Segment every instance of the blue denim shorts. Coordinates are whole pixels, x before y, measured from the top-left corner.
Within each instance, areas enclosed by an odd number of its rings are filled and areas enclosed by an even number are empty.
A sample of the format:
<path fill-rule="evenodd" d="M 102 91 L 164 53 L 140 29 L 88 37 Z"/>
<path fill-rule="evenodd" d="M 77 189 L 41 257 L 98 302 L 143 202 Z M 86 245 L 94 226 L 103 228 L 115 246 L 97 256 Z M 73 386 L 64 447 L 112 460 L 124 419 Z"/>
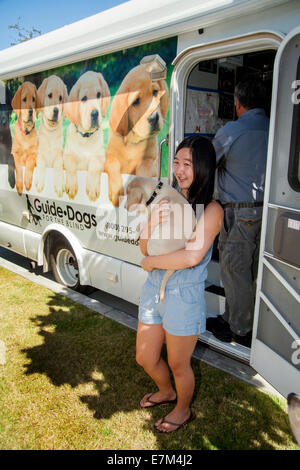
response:
<path fill-rule="evenodd" d="M 151 283 L 149 276 L 143 287 L 139 307 L 139 321 L 146 324 L 161 324 L 165 331 L 174 336 L 185 336 L 198 335 L 206 330 L 206 311 L 204 287 L 204 282 L 198 283 L 186 284 L 183 282 L 176 282 L 169 286 L 170 281 L 168 281 L 163 302 L 160 302 L 160 285 Z"/>

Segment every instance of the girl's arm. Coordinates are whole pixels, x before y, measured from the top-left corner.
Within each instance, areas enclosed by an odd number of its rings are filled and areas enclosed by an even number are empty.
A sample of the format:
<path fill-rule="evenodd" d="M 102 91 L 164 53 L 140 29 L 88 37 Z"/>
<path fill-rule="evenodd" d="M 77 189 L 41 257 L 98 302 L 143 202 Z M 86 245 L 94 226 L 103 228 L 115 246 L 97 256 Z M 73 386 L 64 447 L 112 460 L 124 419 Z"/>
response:
<path fill-rule="evenodd" d="M 200 263 L 209 249 L 218 233 L 220 232 L 223 221 L 223 210 L 217 202 L 211 201 L 206 208 L 199 221 L 191 238 L 188 242 L 185 248 L 166 255 L 152 256 L 148 256 L 142 260 L 142 268 L 147 271 L 151 271 L 154 269 L 175 270 L 182 269 L 194 266 Z"/>
<path fill-rule="evenodd" d="M 153 231 L 157 225 L 163 222 L 169 215 L 170 211 L 168 203 L 169 201 L 165 200 L 161 200 L 158 204 L 154 205 L 154 207 L 140 235 L 140 249 L 143 255 L 148 256 L 147 248 L 149 240 L 151 236 Z"/>

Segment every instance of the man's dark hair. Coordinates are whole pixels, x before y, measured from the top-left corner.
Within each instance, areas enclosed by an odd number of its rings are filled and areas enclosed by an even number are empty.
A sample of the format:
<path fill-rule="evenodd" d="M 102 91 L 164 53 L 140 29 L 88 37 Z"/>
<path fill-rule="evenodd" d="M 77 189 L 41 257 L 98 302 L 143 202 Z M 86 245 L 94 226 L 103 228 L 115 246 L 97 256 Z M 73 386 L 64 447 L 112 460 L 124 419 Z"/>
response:
<path fill-rule="evenodd" d="M 244 80 L 238 83 L 235 88 L 235 97 L 239 99 L 241 105 L 248 109 L 259 108 L 263 108 L 265 103 L 265 89 L 263 83 L 256 78 Z"/>

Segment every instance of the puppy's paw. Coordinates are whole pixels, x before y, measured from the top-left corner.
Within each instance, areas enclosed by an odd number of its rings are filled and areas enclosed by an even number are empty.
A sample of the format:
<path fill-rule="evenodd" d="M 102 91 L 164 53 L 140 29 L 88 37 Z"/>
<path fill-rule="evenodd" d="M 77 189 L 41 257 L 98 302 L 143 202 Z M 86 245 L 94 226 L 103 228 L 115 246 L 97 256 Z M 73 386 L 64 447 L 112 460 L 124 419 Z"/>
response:
<path fill-rule="evenodd" d="M 114 191 L 110 190 L 109 193 L 109 198 L 112 203 L 115 207 L 119 207 L 123 199 L 124 195 L 124 191 L 125 190 L 121 189 L 118 191 Z"/>
<path fill-rule="evenodd" d="M 55 176 L 54 189 L 58 197 L 62 197 L 65 189 L 63 174 L 59 175 L 57 175 Z"/>
<path fill-rule="evenodd" d="M 66 178 L 66 182 L 65 189 L 70 199 L 74 199 L 78 191 L 78 186 L 76 174 L 73 174 L 67 173 Z"/>
<path fill-rule="evenodd" d="M 25 178 L 24 182 L 26 190 L 29 191 L 31 189 L 32 183 L 32 175 L 31 171 L 30 173 L 25 171 Z"/>
<path fill-rule="evenodd" d="M 41 173 L 37 169 L 37 174 L 35 180 L 35 184 L 37 191 L 38 192 L 42 192 L 44 188 L 44 179 Z"/>
<path fill-rule="evenodd" d="M 17 180 L 16 184 L 16 188 L 19 195 L 22 195 L 23 189 L 23 182 L 21 180 Z"/>
<path fill-rule="evenodd" d="M 99 198 L 100 194 L 100 175 L 95 175 L 97 176 L 88 173 L 87 177 L 87 181 L 86 192 L 88 196 L 91 201 L 95 201 Z"/>

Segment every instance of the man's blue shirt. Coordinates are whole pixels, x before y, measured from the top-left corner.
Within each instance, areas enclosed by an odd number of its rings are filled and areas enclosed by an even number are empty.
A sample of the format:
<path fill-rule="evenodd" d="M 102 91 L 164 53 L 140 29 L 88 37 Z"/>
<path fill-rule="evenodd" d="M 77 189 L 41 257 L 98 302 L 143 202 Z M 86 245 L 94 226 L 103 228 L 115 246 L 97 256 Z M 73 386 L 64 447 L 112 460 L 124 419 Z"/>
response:
<path fill-rule="evenodd" d="M 263 109 L 257 108 L 246 111 L 238 120 L 226 123 L 223 127 L 218 130 L 213 141 L 217 156 L 217 163 L 224 157 L 224 165 L 218 169 L 218 189 L 220 201 L 224 204 L 230 202 L 245 202 L 262 201 L 264 196 L 265 174 L 267 155 L 268 136 L 269 128 L 269 120 Z"/>

